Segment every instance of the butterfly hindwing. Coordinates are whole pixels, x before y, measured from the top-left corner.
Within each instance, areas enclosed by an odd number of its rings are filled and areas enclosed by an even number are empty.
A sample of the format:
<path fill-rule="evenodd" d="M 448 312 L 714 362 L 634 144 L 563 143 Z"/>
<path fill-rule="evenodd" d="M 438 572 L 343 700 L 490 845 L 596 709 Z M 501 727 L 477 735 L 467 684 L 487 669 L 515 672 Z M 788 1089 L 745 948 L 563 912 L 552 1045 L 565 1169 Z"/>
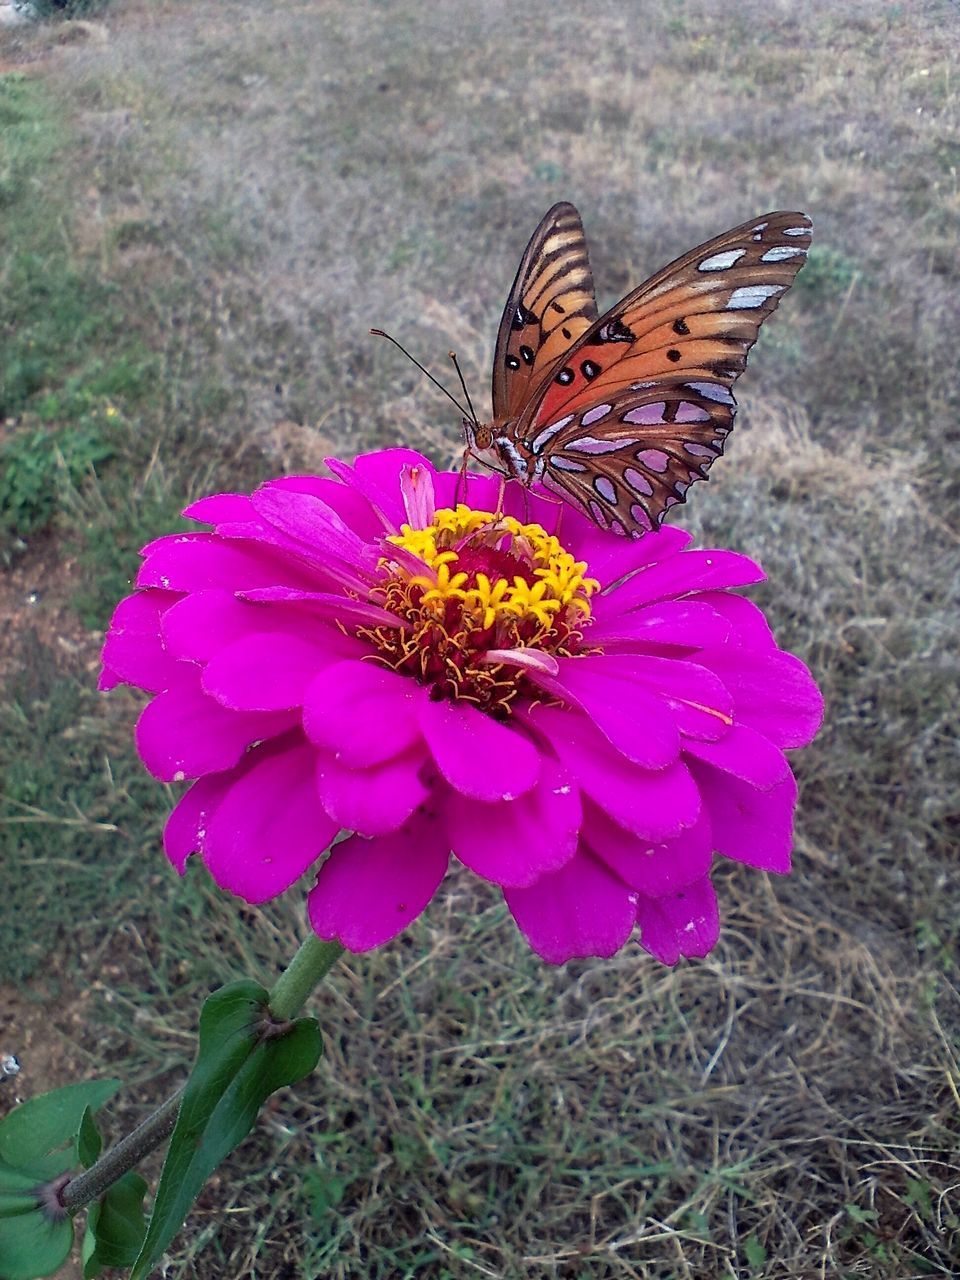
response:
<path fill-rule="evenodd" d="M 619 393 L 590 407 L 568 414 L 538 430 L 530 440 L 540 481 L 545 487 L 574 504 L 599 527 L 635 537 L 658 527 L 669 508 L 683 501 L 690 484 L 706 478 L 710 465 L 722 452 L 736 410 L 731 391 L 719 381 L 657 383 Z"/>
<path fill-rule="evenodd" d="M 761 323 L 774 309 L 802 266 L 810 242 L 811 224 L 804 214 L 780 211 L 750 220 L 682 256 L 635 290 L 583 333 L 524 407 L 516 428 L 517 438 L 526 444 L 538 428 L 566 414 L 608 401 L 610 396 L 644 382 L 687 380 L 718 382 L 729 388 L 745 366 L 747 353 L 757 337 Z"/>
<path fill-rule="evenodd" d="M 506 304 L 497 336 L 493 375 L 493 406 L 495 419 L 515 418 L 528 406 L 554 363 L 596 322 L 598 312 L 582 223 L 576 209 L 569 203 L 558 203 L 549 210 L 530 239 Z"/>

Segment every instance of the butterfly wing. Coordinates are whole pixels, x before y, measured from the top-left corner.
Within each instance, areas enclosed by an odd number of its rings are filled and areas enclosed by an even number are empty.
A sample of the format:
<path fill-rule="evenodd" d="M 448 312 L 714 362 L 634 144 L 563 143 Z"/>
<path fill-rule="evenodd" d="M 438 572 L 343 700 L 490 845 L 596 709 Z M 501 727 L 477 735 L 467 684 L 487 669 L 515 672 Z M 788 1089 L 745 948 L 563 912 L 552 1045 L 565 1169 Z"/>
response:
<path fill-rule="evenodd" d="M 684 500 L 688 485 L 704 477 L 731 427 L 736 405 L 730 388 L 743 368 L 763 320 L 771 313 L 805 261 L 812 225 L 802 213 L 774 212 L 744 223 L 676 260 L 636 290 L 584 332 L 523 411 L 515 429 L 516 439 L 536 456 L 536 475 L 544 485 L 581 506 L 598 524 L 637 535 L 659 523 L 668 507 Z"/>
<path fill-rule="evenodd" d="M 638 537 L 659 525 L 670 507 L 683 501 L 690 484 L 705 478 L 714 459 L 722 454 L 725 440 L 732 426 L 735 406 L 731 391 L 719 381 L 661 382 L 613 395 L 609 400 L 566 415 L 540 429 L 530 442 L 536 456 L 535 475 L 544 486 L 576 506 L 601 528 Z"/>
<path fill-rule="evenodd" d="M 581 218 L 573 205 L 565 202 L 554 205 L 540 222 L 525 251 L 503 313 L 497 337 L 493 375 L 493 418 L 501 420 L 517 418 L 553 365 L 597 320 L 598 311 Z"/>

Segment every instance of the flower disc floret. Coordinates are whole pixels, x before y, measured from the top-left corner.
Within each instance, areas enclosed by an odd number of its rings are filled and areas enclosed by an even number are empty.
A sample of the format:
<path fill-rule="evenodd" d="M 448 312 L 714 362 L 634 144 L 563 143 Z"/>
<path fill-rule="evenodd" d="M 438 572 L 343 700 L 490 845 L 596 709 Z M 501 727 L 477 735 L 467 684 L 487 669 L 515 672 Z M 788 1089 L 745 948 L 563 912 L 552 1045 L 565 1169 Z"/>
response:
<path fill-rule="evenodd" d="M 416 677 L 438 699 L 464 700 L 501 719 L 509 714 L 516 698 L 540 694 L 524 676 L 522 663 L 539 655 L 569 658 L 582 651 L 583 627 L 590 617 L 590 598 L 601 584 L 586 575 L 587 563 L 578 559 L 540 525 L 458 504 L 455 508 L 440 508 L 424 529 L 403 524 L 398 534 L 389 536 L 379 566 L 384 579 L 372 592 L 372 599 L 401 621 L 401 628 L 385 626 L 363 629 L 383 663 L 398 672 Z M 409 554 L 400 559 L 390 555 L 392 545 Z"/>

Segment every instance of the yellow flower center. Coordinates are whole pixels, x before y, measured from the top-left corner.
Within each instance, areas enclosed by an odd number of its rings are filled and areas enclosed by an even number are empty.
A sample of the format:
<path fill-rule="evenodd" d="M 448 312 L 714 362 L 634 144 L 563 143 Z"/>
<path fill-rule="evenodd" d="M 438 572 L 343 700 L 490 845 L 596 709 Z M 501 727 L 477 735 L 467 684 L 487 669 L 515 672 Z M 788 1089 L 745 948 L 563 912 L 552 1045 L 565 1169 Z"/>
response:
<path fill-rule="evenodd" d="M 386 540 L 409 555 L 392 557 L 387 549 L 379 564 L 384 580 L 373 592 L 373 600 L 402 620 L 402 627 L 366 627 L 360 631 L 373 645 L 380 661 L 429 685 L 435 698 L 467 699 L 494 715 L 506 716 L 518 695 L 537 692 L 523 671 L 524 653 L 572 657 L 582 646 L 582 629 L 590 618 L 590 597 L 601 584 L 585 575 L 587 564 L 576 559 L 538 524 L 524 524 L 512 517 L 472 509 L 460 503 L 455 509 L 439 509 L 428 527 L 414 530 L 408 525 Z"/>

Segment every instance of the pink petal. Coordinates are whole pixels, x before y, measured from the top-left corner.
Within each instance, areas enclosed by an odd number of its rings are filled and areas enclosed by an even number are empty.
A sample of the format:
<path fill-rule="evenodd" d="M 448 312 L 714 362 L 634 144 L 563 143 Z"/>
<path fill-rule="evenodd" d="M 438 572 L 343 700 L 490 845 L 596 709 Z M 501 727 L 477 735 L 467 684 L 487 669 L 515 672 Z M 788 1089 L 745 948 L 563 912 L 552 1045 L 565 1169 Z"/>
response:
<path fill-rule="evenodd" d="M 363 599 L 357 599 L 335 592 L 314 592 L 284 587 L 253 588 L 237 594 L 244 600 L 257 604 L 263 603 L 301 605 L 301 609 L 291 609 L 288 613 L 291 629 L 295 627 L 301 630 L 315 618 L 322 618 L 334 622 L 361 624 L 367 626 L 385 626 L 398 629 L 405 625 L 398 616 Z"/>
<path fill-rule="evenodd" d="M 421 729 L 441 773 L 456 790 L 474 799 L 490 801 L 512 799 L 529 790 L 536 782 L 540 766 L 539 754 L 533 743 L 518 730 L 500 723 L 468 704 L 423 699 L 419 711 Z"/>
<path fill-rule="evenodd" d="M 396 532 L 407 519 L 400 491 L 399 480 L 401 469 L 404 465 L 422 467 L 435 474 L 435 470 L 429 460 L 415 450 L 403 448 L 394 448 L 357 456 L 352 467 L 333 458 L 325 459 L 326 465 L 348 485 L 362 495 L 380 515 L 391 532 Z"/>
<path fill-rule="evenodd" d="M 329 660 L 368 650 L 361 642 L 345 635 L 332 621 L 299 604 L 312 594 L 289 588 L 266 588 L 247 593 L 242 600 L 231 592 L 221 589 L 196 592 L 184 598 L 164 615 L 162 626 L 163 639 L 170 652 L 178 658 L 207 663 L 229 646 L 252 635 L 267 633 L 279 634 L 320 647 L 329 654 Z M 275 591 L 280 598 L 274 602 L 269 595 Z M 259 599 L 261 590 L 266 599 Z"/>
<path fill-rule="evenodd" d="M 641 658 L 610 656 L 607 661 L 635 668 L 637 678 L 648 685 L 669 707 L 674 721 L 682 734 L 698 739 L 715 740 L 729 733 L 734 721 L 734 703 L 728 691 L 711 670 L 697 660 L 686 661 L 674 658 L 645 655 Z"/>
<path fill-rule="evenodd" d="M 613 746 L 632 762 L 651 769 L 659 769 L 675 761 L 679 756 L 680 740 L 677 727 L 666 703 L 638 677 L 638 663 L 630 658 L 620 660 L 603 655 L 561 659 L 559 676 L 554 679 L 535 673 L 530 674 L 541 688 L 582 709 Z"/>
<path fill-rule="evenodd" d="M 781 751 L 760 734 L 746 726 L 737 724 L 719 741 L 711 742 L 688 740 L 684 742 L 685 755 L 696 757 L 760 789 L 768 789 L 783 781 L 789 771 L 788 763 Z"/>
<path fill-rule="evenodd" d="M 735 700 L 737 719 L 757 730 L 778 747 L 788 748 L 805 746 L 814 738 L 822 722 L 824 707 L 822 696 L 806 666 L 792 654 L 772 649 L 749 653 L 726 648 L 701 654 L 699 659 L 718 675 Z"/>
<path fill-rule="evenodd" d="M 762 609 L 749 599 L 722 591 L 708 591 L 692 596 L 690 600 L 705 603 L 720 613 L 728 620 L 740 644 L 752 648 L 776 648 L 776 642 Z"/>
<path fill-rule="evenodd" d="M 613 955 L 628 940 L 634 924 L 636 895 L 588 852 L 582 850 L 558 871 L 543 876 L 528 888 L 505 888 L 504 897 L 515 920 L 535 952 L 549 963 L 560 964 L 577 957 Z"/>
<path fill-rule="evenodd" d="M 343 661 L 330 665 L 309 685 L 304 698 L 304 728 L 313 742 L 331 752 L 348 768 L 365 768 L 390 759 L 405 751 L 421 739 L 419 709 L 426 697 L 426 691 L 410 677 L 401 676 L 373 662 Z"/>
<path fill-rule="evenodd" d="M 306 475 L 288 475 L 270 481 L 264 488 L 285 489 L 300 493 L 310 494 L 320 499 L 340 515 L 348 526 L 366 542 L 374 542 L 384 534 L 384 525 L 366 499 L 350 486 L 329 477 Z"/>
<path fill-rule="evenodd" d="M 182 513 L 184 517 L 213 525 L 251 520 L 255 515 L 249 494 L 223 493 L 203 497 L 186 507 Z"/>
<path fill-rule="evenodd" d="M 224 647 L 250 634 L 270 629 L 271 615 L 265 608 L 239 601 L 233 592 L 221 587 L 196 592 L 184 598 L 164 616 L 163 635 L 166 645 L 176 657 L 205 663 Z"/>
<path fill-rule="evenodd" d="M 730 637 L 731 625 L 719 610 L 692 598 L 675 601 L 669 600 L 620 614 L 609 614 L 586 629 L 586 637 L 590 644 L 602 644 L 605 650 L 612 644 L 629 643 L 642 645 L 671 646 L 693 649 L 721 645 Z"/>
<path fill-rule="evenodd" d="M 656 958 L 666 965 L 673 966 L 682 956 L 699 957 L 706 956 L 716 943 L 719 935 L 719 916 L 716 896 L 709 878 L 705 876 L 701 881 L 689 886 L 676 895 L 654 899 L 641 899 L 637 907 L 637 919 L 641 932 L 641 945 Z"/>
<path fill-rule="evenodd" d="M 707 764 L 691 761 L 690 766 L 699 786 L 704 805 L 710 816 L 715 850 L 723 855 L 752 866 L 780 874 L 788 874 L 791 865 L 793 815 L 797 794 L 797 786 L 792 773 L 771 789 L 760 790 Z"/>
<path fill-rule="evenodd" d="M 583 842 L 630 887 L 652 898 L 674 893 L 706 875 L 711 868 L 713 849 L 710 822 L 704 809 L 694 825 L 671 840 L 655 843 L 630 833 L 607 817 L 602 811 L 590 805 L 582 834 Z"/>
<path fill-rule="evenodd" d="M 654 841 L 673 838 L 696 821 L 700 808 L 699 793 L 687 767 L 681 761 L 657 771 L 646 770 L 627 761 L 584 716 L 558 708 L 539 706 L 529 712 L 529 721 L 550 745 L 582 789 L 613 819 L 636 834 Z"/>
<path fill-rule="evenodd" d="M 250 745 L 273 737 L 292 727 L 296 720 L 289 712 L 253 713 L 228 710 L 201 691 L 198 668 L 182 672 L 176 684 L 153 698 L 140 715 L 136 728 L 137 749 L 147 769 L 163 781 L 179 781 L 229 769 L 239 761 Z"/>
<path fill-rule="evenodd" d="M 364 561 L 368 544 L 354 532 L 334 509 L 321 499 L 311 494 L 301 493 L 273 486 L 264 486 L 253 494 L 251 499 L 258 516 L 299 547 L 303 556 L 329 571 L 331 558 L 358 566 Z"/>
<path fill-rule="evenodd" d="M 486 664 L 496 664 L 501 663 L 521 669 L 556 676 L 560 669 L 558 662 L 551 654 L 529 649 L 490 649 L 479 657 L 479 661 Z"/>
<path fill-rule="evenodd" d="M 289 888 L 317 859 L 338 833 L 338 824 L 324 811 L 316 785 L 316 752 L 311 745 L 304 743 L 266 752 L 233 783 L 209 823 L 203 854 L 208 870 L 220 886 L 252 903 L 261 903 Z"/>
<path fill-rule="evenodd" d="M 237 773 L 232 770 L 222 773 L 212 774 L 193 783 L 181 798 L 167 819 L 163 835 L 163 844 L 166 855 L 179 874 L 184 875 L 188 858 L 195 852 L 202 852 L 210 820 L 217 807 L 236 779 Z"/>
<path fill-rule="evenodd" d="M 449 861 L 449 844 L 443 824 L 432 809 L 422 809 L 400 830 L 368 841 L 356 835 L 336 845 L 320 870 L 316 885 L 308 897 L 308 911 L 313 930 L 321 939 L 338 939 L 349 951 L 362 952 L 385 943 L 398 934 L 422 912 L 441 883 Z"/>
<path fill-rule="evenodd" d="M 419 775 L 426 755 L 422 748 L 370 768 L 349 769 L 329 755 L 320 755 L 317 768 L 318 789 L 325 809 L 341 828 L 369 837 L 383 835 L 400 827 L 430 794 Z"/>
<path fill-rule="evenodd" d="M 587 576 L 596 578 L 606 586 L 626 577 L 651 564 L 669 561 L 685 548 L 691 540 L 691 534 L 674 526 L 665 526 L 638 539 L 621 539 L 599 529 L 576 511 L 564 509 L 559 536 L 572 551 L 571 546 L 565 542 L 573 524 L 583 527 L 580 537 L 575 538 L 577 558 L 587 560 Z"/>
<path fill-rule="evenodd" d="M 120 601 L 110 622 L 102 652 L 102 660 L 105 671 L 100 683 L 101 688 L 105 687 L 105 677 L 112 678 L 112 683 L 127 683 L 151 692 L 160 692 L 179 679 L 179 671 L 175 656 L 168 652 L 161 638 L 161 618 L 181 597 L 163 590 L 138 591 Z"/>
<path fill-rule="evenodd" d="M 735 552 L 711 549 L 687 551 L 642 569 L 624 583 L 593 598 L 594 612 L 599 618 L 664 599 L 680 597 L 690 592 L 720 587 L 742 586 L 764 580 L 765 576 L 761 568 L 747 557 Z"/>
<path fill-rule="evenodd" d="M 401 497 L 406 517 L 405 523 L 415 530 L 421 530 L 429 526 L 434 517 L 436 507 L 432 468 L 407 464 L 400 469 L 400 483 Z"/>
<path fill-rule="evenodd" d="M 305 566 L 280 556 L 263 546 L 226 541 L 217 534 L 199 532 L 169 535 L 153 542 L 143 549 L 145 559 L 137 578 L 137 585 L 186 592 L 199 591 L 214 587 L 224 587 L 232 591 L 254 587 L 276 585 L 315 587 L 315 581 Z"/>
<path fill-rule="evenodd" d="M 576 849 L 582 811 L 579 793 L 566 772 L 551 757 L 543 756 L 538 784 L 524 795 L 508 802 L 484 803 L 451 793 L 446 821 L 454 853 L 475 873 L 497 884 L 511 886 L 528 886 L 546 872 L 555 871 L 573 856 Z"/>
<path fill-rule="evenodd" d="M 339 650 L 280 632 L 265 632 L 246 636 L 219 650 L 207 664 L 202 679 L 203 689 L 224 705 L 239 710 L 274 710 L 297 707 L 303 704 L 307 688 L 317 675 L 340 658 Z"/>

